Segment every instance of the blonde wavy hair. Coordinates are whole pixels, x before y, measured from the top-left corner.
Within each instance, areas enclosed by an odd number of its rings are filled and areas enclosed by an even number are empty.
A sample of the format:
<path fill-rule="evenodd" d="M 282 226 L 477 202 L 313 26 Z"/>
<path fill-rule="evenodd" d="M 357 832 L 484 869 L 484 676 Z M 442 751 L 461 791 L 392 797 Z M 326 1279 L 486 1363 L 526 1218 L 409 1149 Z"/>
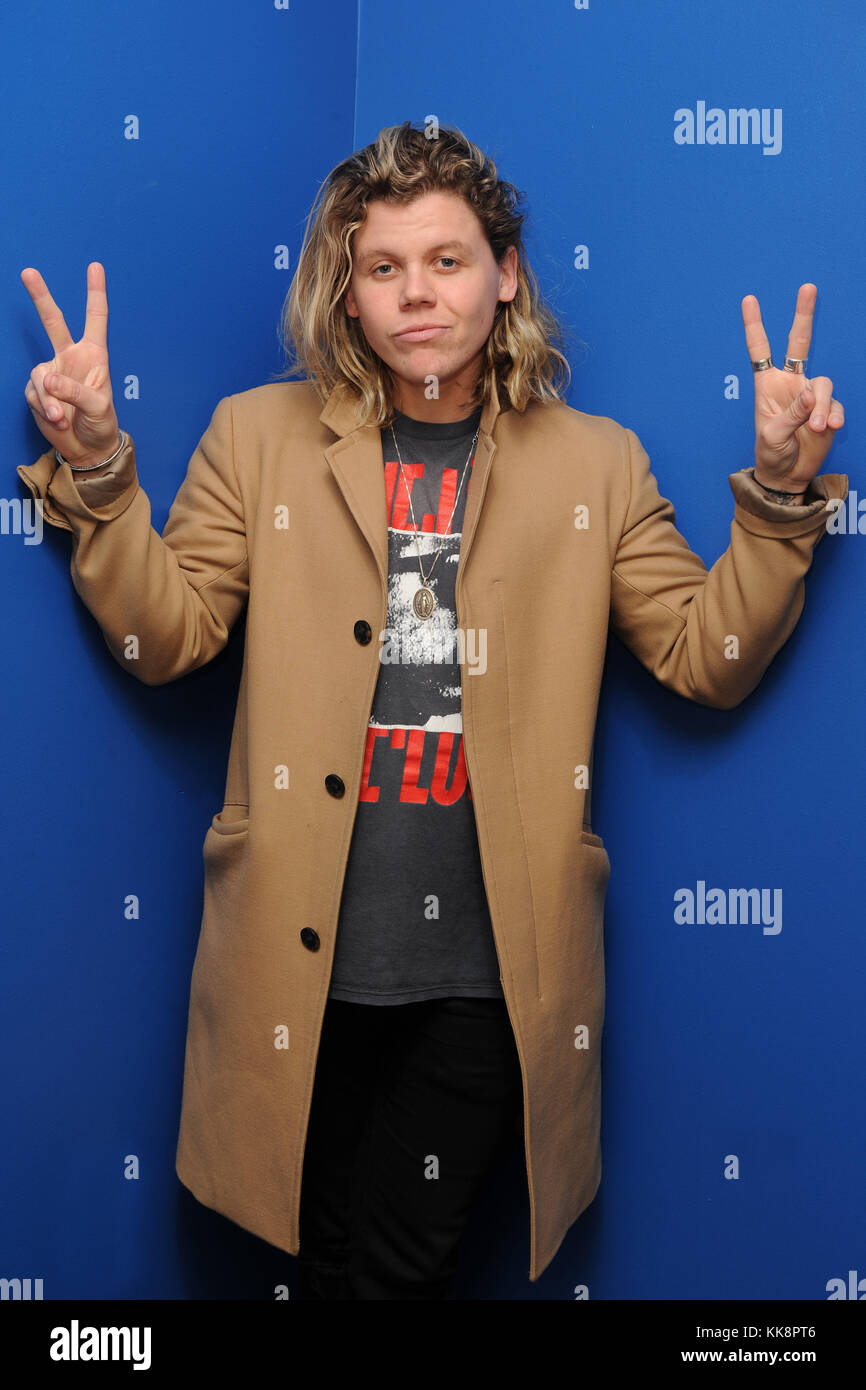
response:
<path fill-rule="evenodd" d="M 572 375 L 564 353 L 565 335 L 559 321 L 543 301 L 523 247 L 524 213 L 518 209 L 525 195 L 498 176 L 494 162 L 456 128 L 440 127 L 435 139 L 408 122 L 381 129 L 376 140 L 335 166 L 322 185 L 310 210 L 298 264 L 282 310 L 280 336 L 289 365 L 273 378 L 279 380 L 302 373 L 313 382 L 323 400 L 342 382 L 354 396 L 359 422 L 387 428 L 397 411 L 390 368 L 369 345 L 359 320 L 346 314 L 343 299 L 353 272 L 352 237 L 365 220 L 367 203 L 375 198 L 402 205 L 429 191 L 451 191 L 463 197 L 479 219 L 498 266 L 511 245 L 518 256 L 517 290 L 513 301 L 498 303 L 485 351 L 483 367 L 470 402 L 473 407 L 495 397 L 522 412 L 531 400 L 561 400 Z"/>

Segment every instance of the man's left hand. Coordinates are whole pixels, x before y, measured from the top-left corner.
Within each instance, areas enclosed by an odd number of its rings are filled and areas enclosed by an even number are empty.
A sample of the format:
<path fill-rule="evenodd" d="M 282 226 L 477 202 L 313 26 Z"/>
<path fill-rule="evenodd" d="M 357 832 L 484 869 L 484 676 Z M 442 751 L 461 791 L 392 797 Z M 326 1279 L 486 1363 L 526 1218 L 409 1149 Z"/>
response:
<path fill-rule="evenodd" d="M 845 418 L 842 403 L 832 397 L 833 383 L 829 377 L 808 378 L 798 372 L 774 368 L 753 372 L 755 391 L 755 478 L 766 486 L 782 491 L 804 493 L 821 467 Z M 800 287 L 786 355 L 792 358 L 808 359 L 817 291 L 815 284 L 807 283 Z M 756 296 L 748 294 L 741 303 L 748 353 L 752 361 L 770 358 L 771 354 Z"/>

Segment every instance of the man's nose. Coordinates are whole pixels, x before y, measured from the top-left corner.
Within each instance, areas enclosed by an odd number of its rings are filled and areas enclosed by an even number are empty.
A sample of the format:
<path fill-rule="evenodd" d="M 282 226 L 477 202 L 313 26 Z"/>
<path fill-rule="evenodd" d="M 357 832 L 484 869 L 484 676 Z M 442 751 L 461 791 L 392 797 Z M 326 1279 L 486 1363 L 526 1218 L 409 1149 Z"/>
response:
<path fill-rule="evenodd" d="M 420 267 L 408 267 L 401 292 L 401 302 L 409 304 L 415 302 L 430 302 L 435 299 L 435 292 L 429 272 Z"/>

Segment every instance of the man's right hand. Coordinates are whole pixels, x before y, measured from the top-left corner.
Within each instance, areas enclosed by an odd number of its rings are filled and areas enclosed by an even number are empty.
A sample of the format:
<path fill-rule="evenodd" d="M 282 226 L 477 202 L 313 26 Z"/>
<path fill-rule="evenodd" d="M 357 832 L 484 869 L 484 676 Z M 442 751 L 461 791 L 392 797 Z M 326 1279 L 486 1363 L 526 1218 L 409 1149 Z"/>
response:
<path fill-rule="evenodd" d="M 104 266 L 93 261 L 87 267 L 87 295 L 84 333 L 78 342 L 73 341 L 62 313 L 52 297 L 41 274 L 34 268 L 22 269 L 21 278 L 36 308 L 54 350 L 54 359 L 34 366 L 24 393 L 37 427 L 51 446 L 56 448 L 70 464 L 86 465 L 105 460 L 115 452 L 119 438 L 119 427 L 114 407 L 106 346 L 108 313 Z"/>

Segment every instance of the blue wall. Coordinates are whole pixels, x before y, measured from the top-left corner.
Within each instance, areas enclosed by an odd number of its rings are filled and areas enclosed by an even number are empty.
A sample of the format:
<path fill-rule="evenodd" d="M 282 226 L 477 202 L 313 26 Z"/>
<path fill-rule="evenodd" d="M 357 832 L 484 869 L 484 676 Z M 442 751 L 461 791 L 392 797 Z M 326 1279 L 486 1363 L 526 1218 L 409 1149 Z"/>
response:
<path fill-rule="evenodd" d="M 824 470 L 847 473 L 854 493 L 864 404 L 861 357 L 866 20 L 859 0 L 834 0 L 819 13 L 807 0 L 663 0 L 443 2 L 427 10 L 390 0 L 311 0 L 117 4 L 22 0 L 0 20 L 3 89 L 2 399 L 8 444 L 4 498 L 26 496 L 13 470 L 43 450 L 22 394 L 32 366 L 50 354 L 19 272 L 39 267 L 76 336 L 82 332 L 87 261 L 106 265 L 114 394 L 160 529 L 217 399 L 265 381 L 282 366 L 276 328 L 312 198 L 331 167 L 386 125 L 433 115 L 464 130 L 529 197 L 529 255 L 543 289 L 573 334 L 571 404 L 635 429 L 686 538 L 709 567 L 728 544 L 734 506 L 726 475 L 753 462 L 753 393 L 739 300 L 757 294 L 776 360 L 782 360 L 798 285 L 811 279 L 820 290 L 808 374 L 830 376 L 848 415 Z M 755 693 L 733 712 L 700 708 L 665 690 L 612 639 L 596 740 L 593 820 L 609 850 L 603 1188 L 538 1283 L 529 1285 L 526 1181 L 516 1161 L 496 1178 L 471 1225 L 463 1298 L 568 1299 L 585 1283 L 592 1299 L 826 1299 L 828 1280 L 866 1269 L 864 1114 L 863 737 L 849 694 L 862 683 L 863 536 L 824 538 L 808 577 L 804 616 Z M 43 1277 L 45 1298 L 266 1298 L 293 1276 L 296 1262 L 199 1206 L 174 1176 L 189 979 L 200 920 L 203 834 L 221 800 L 243 639 L 242 623 L 217 661 L 170 687 L 146 688 L 124 676 L 69 582 L 69 536 L 46 526 L 41 546 L 1 534 L 4 750 L 2 1035 L 5 1137 L 0 1158 L 0 1276 Z M 783 928 L 676 924 L 673 894 L 697 885 L 782 888 Z M 781 110 L 781 147 L 676 143 L 675 111 L 699 105 Z M 124 896 L 140 894 L 141 920 L 124 920 Z M 141 1179 L 123 1178 L 124 1155 L 140 1155 Z M 123 138 L 127 115 L 139 116 L 140 139 Z M 739 1179 L 725 1179 L 725 1155 L 739 1156 Z M 140 379 L 139 399 L 123 399 L 128 375 Z M 275 247 L 285 244 L 291 267 L 275 268 Z"/>

